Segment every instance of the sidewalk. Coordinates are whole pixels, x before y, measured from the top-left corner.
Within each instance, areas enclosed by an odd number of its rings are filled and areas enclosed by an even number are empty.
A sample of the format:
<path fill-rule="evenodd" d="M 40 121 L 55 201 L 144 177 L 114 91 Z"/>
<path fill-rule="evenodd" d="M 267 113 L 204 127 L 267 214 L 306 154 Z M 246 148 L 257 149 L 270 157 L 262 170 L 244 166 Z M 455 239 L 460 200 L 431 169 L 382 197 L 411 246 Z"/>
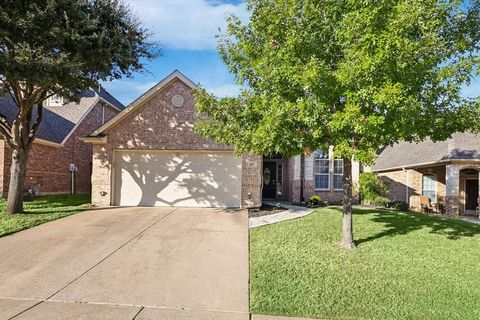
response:
<path fill-rule="evenodd" d="M 254 228 L 267 225 L 298 218 L 303 217 L 312 213 L 314 209 L 299 206 L 295 206 L 287 203 L 281 202 L 265 202 L 265 204 L 273 205 L 274 207 L 278 203 L 283 207 L 288 209 L 288 210 L 278 213 L 259 217 L 255 217 L 249 218 L 249 228 Z"/>

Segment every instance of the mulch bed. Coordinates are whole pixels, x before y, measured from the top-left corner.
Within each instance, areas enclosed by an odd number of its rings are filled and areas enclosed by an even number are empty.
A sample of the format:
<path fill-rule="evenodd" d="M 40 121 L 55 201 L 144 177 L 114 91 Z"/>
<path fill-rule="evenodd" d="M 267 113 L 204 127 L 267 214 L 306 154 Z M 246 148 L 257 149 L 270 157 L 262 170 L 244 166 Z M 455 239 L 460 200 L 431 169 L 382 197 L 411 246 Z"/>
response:
<path fill-rule="evenodd" d="M 249 217 L 258 217 L 282 212 L 288 210 L 287 208 L 269 205 L 270 204 L 262 204 L 262 206 L 258 209 L 250 209 L 249 212 Z"/>

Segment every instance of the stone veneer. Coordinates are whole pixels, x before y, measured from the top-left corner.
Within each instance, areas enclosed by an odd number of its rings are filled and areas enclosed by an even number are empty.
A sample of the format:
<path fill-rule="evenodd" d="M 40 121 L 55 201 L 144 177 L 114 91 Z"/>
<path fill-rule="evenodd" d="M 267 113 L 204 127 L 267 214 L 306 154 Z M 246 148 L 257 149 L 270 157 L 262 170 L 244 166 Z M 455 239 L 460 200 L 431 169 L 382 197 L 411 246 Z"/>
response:
<path fill-rule="evenodd" d="M 174 78 L 171 82 L 166 85 L 163 89 L 111 127 L 106 134 L 107 144 L 94 144 L 92 183 L 92 204 L 99 206 L 108 206 L 113 204 L 112 189 L 113 156 L 114 150 L 179 150 L 234 151 L 231 147 L 218 144 L 201 136 L 193 130 L 195 119 L 195 102 L 191 88 L 178 78 Z M 244 207 L 261 205 L 261 181 L 262 157 L 244 155 L 242 163 L 242 203 Z M 181 95 L 184 100 L 184 105 L 178 108 L 171 105 L 173 95 Z"/>

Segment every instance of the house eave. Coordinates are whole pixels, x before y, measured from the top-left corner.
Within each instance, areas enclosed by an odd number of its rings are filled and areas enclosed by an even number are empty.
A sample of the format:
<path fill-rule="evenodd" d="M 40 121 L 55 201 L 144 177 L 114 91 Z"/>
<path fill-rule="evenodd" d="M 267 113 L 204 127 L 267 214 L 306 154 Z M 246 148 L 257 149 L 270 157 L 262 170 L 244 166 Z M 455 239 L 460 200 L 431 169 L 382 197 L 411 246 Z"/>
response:
<path fill-rule="evenodd" d="M 34 143 L 35 143 L 47 146 L 58 148 L 63 147 L 64 145 L 60 143 L 57 143 L 42 139 L 36 138 L 34 139 Z"/>
<path fill-rule="evenodd" d="M 454 163 L 480 163 L 480 159 L 444 159 L 446 160 L 441 160 L 437 161 L 429 162 L 414 164 L 399 166 L 391 167 L 387 168 L 377 169 L 372 168 L 372 172 L 376 172 L 378 173 L 385 172 L 402 170 L 411 169 L 422 168 L 436 166 L 440 166 L 449 164 Z"/>
<path fill-rule="evenodd" d="M 105 136 L 97 137 L 93 137 L 87 136 L 89 137 L 82 137 L 78 139 L 86 143 L 95 144 L 106 144 L 107 142 L 107 137 Z"/>

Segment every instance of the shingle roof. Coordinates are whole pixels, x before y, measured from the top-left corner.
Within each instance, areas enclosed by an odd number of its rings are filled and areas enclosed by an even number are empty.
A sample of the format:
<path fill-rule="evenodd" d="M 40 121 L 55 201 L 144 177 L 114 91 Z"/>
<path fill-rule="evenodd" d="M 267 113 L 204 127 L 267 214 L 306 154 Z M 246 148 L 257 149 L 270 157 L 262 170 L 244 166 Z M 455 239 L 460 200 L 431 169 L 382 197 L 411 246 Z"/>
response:
<path fill-rule="evenodd" d="M 101 98 L 102 98 L 107 101 L 114 106 L 119 109 L 122 110 L 126 107 L 101 86 L 97 92 Z"/>
<path fill-rule="evenodd" d="M 83 118 L 85 115 L 98 100 L 99 96 L 114 106 L 120 109 L 125 107 L 102 88 L 99 92 L 92 90 L 87 91 L 80 95 L 80 102 L 70 102 L 62 106 L 45 106 L 44 111 L 43 118 L 37 133 L 37 138 L 60 144 L 70 133 Z M 11 124 L 18 111 L 16 104 L 11 96 L 0 98 L 0 114 L 4 115 Z"/>
<path fill-rule="evenodd" d="M 461 159 L 466 160 L 480 159 L 480 135 L 469 133 L 455 133 L 450 140 L 435 142 L 428 140 L 418 143 L 414 143 L 402 142 L 385 148 L 380 154 L 373 167 L 373 171 L 380 171 L 393 168 L 408 167 L 428 163 Z"/>

